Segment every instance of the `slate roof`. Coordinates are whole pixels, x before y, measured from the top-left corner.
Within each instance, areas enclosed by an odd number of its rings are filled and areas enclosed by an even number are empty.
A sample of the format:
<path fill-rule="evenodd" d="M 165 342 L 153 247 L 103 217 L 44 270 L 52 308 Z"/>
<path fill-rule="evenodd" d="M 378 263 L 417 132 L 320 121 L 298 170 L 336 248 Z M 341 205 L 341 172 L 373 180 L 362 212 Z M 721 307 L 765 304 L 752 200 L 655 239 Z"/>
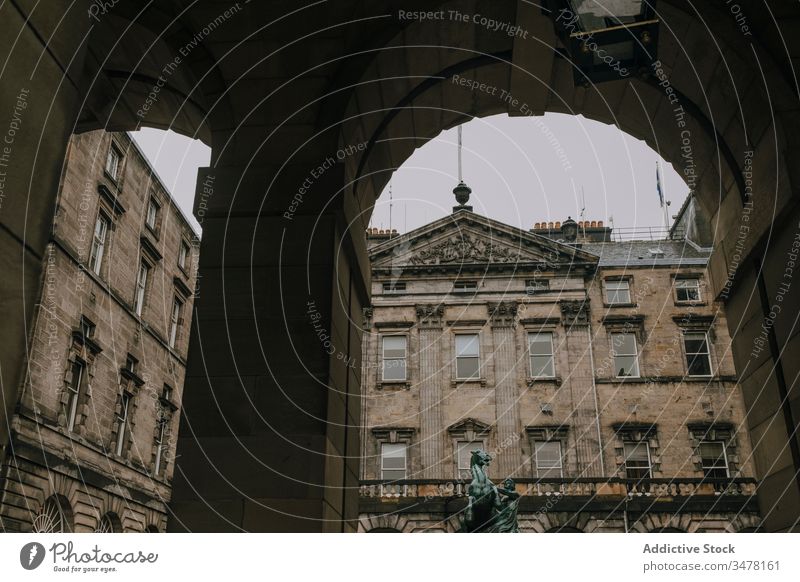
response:
<path fill-rule="evenodd" d="M 711 249 L 704 249 L 684 240 L 663 240 L 659 241 L 633 241 L 594 243 L 584 243 L 581 249 L 596 255 L 600 258 L 599 265 L 601 267 L 686 265 L 705 266 L 711 254 Z M 657 249 L 663 250 L 663 256 L 655 255 L 650 252 Z"/>

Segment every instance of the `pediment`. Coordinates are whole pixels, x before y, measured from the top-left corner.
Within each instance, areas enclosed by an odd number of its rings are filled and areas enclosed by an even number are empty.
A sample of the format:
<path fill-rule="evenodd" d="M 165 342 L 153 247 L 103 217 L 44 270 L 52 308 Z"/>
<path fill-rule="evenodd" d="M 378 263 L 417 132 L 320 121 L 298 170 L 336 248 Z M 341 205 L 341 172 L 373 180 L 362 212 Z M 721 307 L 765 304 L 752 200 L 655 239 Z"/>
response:
<path fill-rule="evenodd" d="M 512 266 L 530 264 L 545 265 L 549 268 L 557 268 L 560 264 L 597 263 L 597 257 L 574 247 L 468 212 L 462 211 L 374 247 L 370 253 L 374 269 L 420 268 L 480 266 Z"/>

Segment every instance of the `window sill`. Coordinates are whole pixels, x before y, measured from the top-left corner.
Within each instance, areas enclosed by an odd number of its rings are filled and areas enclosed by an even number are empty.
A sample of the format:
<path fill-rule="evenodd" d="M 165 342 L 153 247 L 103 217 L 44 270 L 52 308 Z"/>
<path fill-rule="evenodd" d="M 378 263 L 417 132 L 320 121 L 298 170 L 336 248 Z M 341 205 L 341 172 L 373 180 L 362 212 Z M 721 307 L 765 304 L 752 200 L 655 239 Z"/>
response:
<path fill-rule="evenodd" d="M 637 308 L 639 304 L 635 303 L 608 303 L 606 302 L 602 305 L 606 308 Z"/>
<path fill-rule="evenodd" d="M 456 387 L 462 385 L 478 384 L 482 387 L 484 387 L 488 384 L 485 378 L 467 378 L 465 379 L 455 379 L 451 381 L 451 386 Z"/>
<path fill-rule="evenodd" d="M 402 388 L 408 390 L 411 386 L 410 381 L 406 380 L 382 380 L 377 383 L 376 387 L 379 391 L 385 388 Z"/>
<path fill-rule="evenodd" d="M 157 240 L 159 240 L 159 235 L 157 227 L 155 228 L 154 228 L 149 225 L 145 223 L 145 229 Z"/>
<path fill-rule="evenodd" d="M 528 387 L 530 387 L 535 384 L 553 384 L 556 386 L 561 386 L 563 382 L 561 377 L 555 376 L 553 377 L 529 377 L 526 382 Z"/>
<path fill-rule="evenodd" d="M 103 175 L 111 185 L 113 185 L 116 190 L 118 191 L 120 190 L 120 186 L 118 180 L 115 178 L 104 168 L 103 171 Z"/>
<path fill-rule="evenodd" d="M 702 300 L 694 301 L 681 301 L 675 300 L 674 305 L 678 307 L 687 307 L 708 306 L 707 302 Z"/>

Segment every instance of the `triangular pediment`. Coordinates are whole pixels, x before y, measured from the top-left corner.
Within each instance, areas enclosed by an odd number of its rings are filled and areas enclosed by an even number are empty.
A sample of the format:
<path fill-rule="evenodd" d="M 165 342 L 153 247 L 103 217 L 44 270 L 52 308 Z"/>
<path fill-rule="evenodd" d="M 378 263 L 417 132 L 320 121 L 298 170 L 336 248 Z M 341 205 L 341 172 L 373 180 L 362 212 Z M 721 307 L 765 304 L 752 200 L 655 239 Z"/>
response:
<path fill-rule="evenodd" d="M 370 251 L 373 268 L 421 268 L 483 266 L 512 266 L 530 264 L 544 264 L 554 269 L 564 265 L 596 264 L 598 257 L 575 247 L 510 226 L 467 211 L 459 211 L 451 215 L 374 247 Z"/>

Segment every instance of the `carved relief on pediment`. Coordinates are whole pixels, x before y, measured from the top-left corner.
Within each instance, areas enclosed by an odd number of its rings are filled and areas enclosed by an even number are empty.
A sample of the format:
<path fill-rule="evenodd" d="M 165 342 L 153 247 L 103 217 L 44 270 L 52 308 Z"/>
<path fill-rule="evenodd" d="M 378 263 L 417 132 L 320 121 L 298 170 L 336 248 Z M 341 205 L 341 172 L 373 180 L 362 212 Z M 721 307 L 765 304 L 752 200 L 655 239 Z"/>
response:
<path fill-rule="evenodd" d="M 522 260 L 519 252 L 511 247 L 494 243 L 468 234 L 452 236 L 445 240 L 437 243 L 412 255 L 409 262 L 413 265 L 430 265 L 452 263 L 479 263 L 483 262 L 502 263 L 510 263 Z"/>

